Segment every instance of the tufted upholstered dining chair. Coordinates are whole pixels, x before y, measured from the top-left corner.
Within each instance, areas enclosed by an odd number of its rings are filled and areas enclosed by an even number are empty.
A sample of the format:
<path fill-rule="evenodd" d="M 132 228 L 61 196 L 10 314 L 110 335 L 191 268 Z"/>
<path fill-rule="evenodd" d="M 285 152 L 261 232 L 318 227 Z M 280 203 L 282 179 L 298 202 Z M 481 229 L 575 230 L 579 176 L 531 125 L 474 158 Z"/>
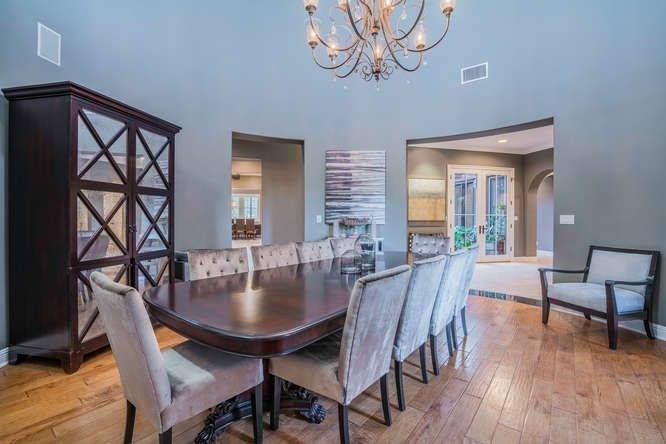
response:
<path fill-rule="evenodd" d="M 127 418 L 124 443 L 131 443 L 133 432 L 136 407 L 141 411 L 158 431 L 160 444 L 171 444 L 171 430 L 174 425 L 222 402 L 247 391 L 251 390 L 255 442 L 262 442 L 262 389 L 263 373 L 261 360 L 238 357 L 189 341 L 161 352 L 149 318 L 140 295 L 135 289 L 115 282 L 99 271 L 91 274 L 91 282 L 95 298 L 119 371 L 124 394 L 127 400 Z"/>
<path fill-rule="evenodd" d="M 279 417 L 281 381 L 286 380 L 338 402 L 340 441 L 349 444 L 348 411 L 349 405 L 355 398 L 378 380 L 380 381 L 384 418 L 387 425 L 392 424 L 388 393 L 387 376 L 389 372 L 395 335 L 411 273 L 411 266 L 404 265 L 359 278 L 352 291 L 344 326 L 342 333 L 329 336 L 292 354 L 270 359 L 269 367 L 273 388 L 273 403 L 271 411 L 271 427 L 275 430 L 279 425 Z"/>
<path fill-rule="evenodd" d="M 439 375 L 439 369 L 441 364 L 439 358 L 439 347 L 442 338 L 442 334 L 445 333 L 448 347 L 449 356 L 453 355 L 453 319 L 455 311 L 455 306 L 457 298 L 464 284 L 466 266 L 469 254 L 467 251 L 461 251 L 447 255 L 448 259 L 440 284 L 433 309 L 429 330 L 432 362 L 434 374 Z"/>
<path fill-rule="evenodd" d="M 449 253 L 449 242 L 450 238 L 445 236 L 442 234 L 432 234 L 414 233 L 412 240 L 412 252 L 416 260 L 417 259 L 437 256 Z"/>
<path fill-rule="evenodd" d="M 353 236 L 351 237 L 342 238 L 340 237 L 336 237 L 330 238 L 330 241 L 333 251 L 335 257 L 341 257 L 345 252 L 349 250 L 354 250 L 358 236 Z"/>
<path fill-rule="evenodd" d="M 287 244 L 280 244 L 264 246 L 255 246 L 251 247 L 251 251 L 254 267 L 255 270 L 259 270 L 279 267 L 293 265 L 297 265 L 299 261 L 295 243 L 289 243 Z"/>
<path fill-rule="evenodd" d="M 465 268 L 465 273 L 462 287 L 456 300 L 456 306 L 453 319 L 453 327 L 451 332 L 453 345 L 457 350 L 457 336 L 455 322 L 458 315 L 460 315 L 464 336 L 468 335 L 466 316 L 466 305 L 477 260 L 478 259 L 479 249 L 478 245 L 468 249 L 468 259 Z"/>
<path fill-rule="evenodd" d="M 302 263 L 312 262 L 317 261 L 330 259 L 334 258 L 333 250 L 329 239 L 325 239 L 319 241 L 301 242 L 296 244 L 299 260 Z"/>
<path fill-rule="evenodd" d="M 404 411 L 406 406 L 403 382 L 403 363 L 415 350 L 419 348 L 422 379 L 424 383 L 428 383 L 426 349 L 432 312 L 447 260 L 447 256 L 436 256 L 436 257 L 414 262 L 410 281 L 397 330 L 393 351 L 394 369 L 399 410 Z"/>
<path fill-rule="evenodd" d="M 655 338 L 650 326 L 652 298 L 659 274 L 660 252 L 655 251 L 596 246 L 590 246 L 586 266 L 583 270 L 567 270 L 547 268 L 539 268 L 542 290 L 542 322 L 547 325 L 551 304 L 582 312 L 589 321 L 592 315 L 607 320 L 609 348 L 617 349 L 618 321 L 637 319 L 643 320 L 647 336 L 651 339 Z M 582 282 L 549 282 L 549 273 L 582 274 Z"/>
<path fill-rule="evenodd" d="M 249 271 L 249 266 L 246 248 L 239 248 L 235 249 L 200 249 L 188 251 L 188 259 L 190 280 L 196 280 L 247 272 Z"/>

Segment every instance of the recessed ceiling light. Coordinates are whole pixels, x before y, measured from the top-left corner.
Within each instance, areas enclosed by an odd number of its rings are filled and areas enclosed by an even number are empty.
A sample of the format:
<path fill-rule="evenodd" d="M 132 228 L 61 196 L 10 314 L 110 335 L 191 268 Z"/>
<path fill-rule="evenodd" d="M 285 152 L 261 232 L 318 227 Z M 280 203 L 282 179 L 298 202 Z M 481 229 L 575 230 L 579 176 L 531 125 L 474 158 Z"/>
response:
<path fill-rule="evenodd" d="M 504 144 L 508 142 L 508 140 L 506 139 L 501 139 L 497 141 L 497 143 Z"/>

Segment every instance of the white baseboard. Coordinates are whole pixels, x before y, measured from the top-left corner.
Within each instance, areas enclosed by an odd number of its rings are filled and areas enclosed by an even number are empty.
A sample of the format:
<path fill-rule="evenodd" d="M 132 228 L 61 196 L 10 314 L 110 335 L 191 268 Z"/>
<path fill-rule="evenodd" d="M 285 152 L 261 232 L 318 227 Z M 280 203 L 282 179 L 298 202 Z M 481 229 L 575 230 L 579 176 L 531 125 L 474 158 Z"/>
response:
<path fill-rule="evenodd" d="M 7 347 L 8 348 L 0 349 L 0 369 L 8 364 L 9 354 L 9 348 Z"/>
<path fill-rule="evenodd" d="M 631 320 L 629 321 L 623 321 L 619 323 L 619 328 L 626 329 L 640 334 L 646 336 L 644 325 L 642 320 Z M 653 333 L 657 339 L 666 341 L 666 327 L 659 324 L 651 323 Z M 583 314 L 579 312 L 571 310 L 552 304 L 550 309 L 553 309 L 575 315 L 583 318 Z M 592 320 L 605 324 L 607 320 L 592 316 Z"/>
<path fill-rule="evenodd" d="M 552 257 L 553 257 L 553 252 L 551 251 L 541 250 L 537 250 L 537 256 Z"/>

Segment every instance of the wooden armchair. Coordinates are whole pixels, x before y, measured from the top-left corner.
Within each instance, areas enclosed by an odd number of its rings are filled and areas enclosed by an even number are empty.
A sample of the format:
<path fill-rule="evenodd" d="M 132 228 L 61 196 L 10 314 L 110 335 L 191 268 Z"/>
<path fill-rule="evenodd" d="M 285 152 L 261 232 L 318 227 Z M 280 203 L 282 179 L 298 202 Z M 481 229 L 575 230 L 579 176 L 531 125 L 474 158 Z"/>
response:
<path fill-rule="evenodd" d="M 660 258 L 660 251 L 627 249 L 596 246 L 590 246 L 586 267 L 581 270 L 570 270 L 539 268 L 542 290 L 542 322 L 547 325 L 551 303 L 582 312 L 588 321 L 592 315 L 607 320 L 609 344 L 610 349 L 617 349 L 618 322 L 633 319 L 643 319 L 647 337 L 654 339 L 650 324 L 652 299 L 657 283 Z M 553 283 L 548 281 L 548 273 L 583 274 L 582 282 Z"/>

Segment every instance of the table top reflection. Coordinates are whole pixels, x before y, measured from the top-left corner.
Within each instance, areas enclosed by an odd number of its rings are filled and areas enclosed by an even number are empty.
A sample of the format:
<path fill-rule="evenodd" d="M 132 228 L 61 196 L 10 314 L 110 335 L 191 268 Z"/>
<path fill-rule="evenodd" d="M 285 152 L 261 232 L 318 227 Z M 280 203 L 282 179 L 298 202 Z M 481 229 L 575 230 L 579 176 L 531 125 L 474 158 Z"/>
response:
<path fill-rule="evenodd" d="M 351 275 L 340 273 L 340 259 L 334 259 L 187 282 L 181 282 L 159 286 L 146 291 L 143 296 L 151 315 L 164 325 L 193 340 L 239 355 L 257 357 L 266 357 L 287 354 L 338 330 L 343 326 L 351 291 L 357 279 L 367 273 Z M 408 263 L 408 255 L 404 252 L 387 252 L 377 256 L 376 272 Z"/>

